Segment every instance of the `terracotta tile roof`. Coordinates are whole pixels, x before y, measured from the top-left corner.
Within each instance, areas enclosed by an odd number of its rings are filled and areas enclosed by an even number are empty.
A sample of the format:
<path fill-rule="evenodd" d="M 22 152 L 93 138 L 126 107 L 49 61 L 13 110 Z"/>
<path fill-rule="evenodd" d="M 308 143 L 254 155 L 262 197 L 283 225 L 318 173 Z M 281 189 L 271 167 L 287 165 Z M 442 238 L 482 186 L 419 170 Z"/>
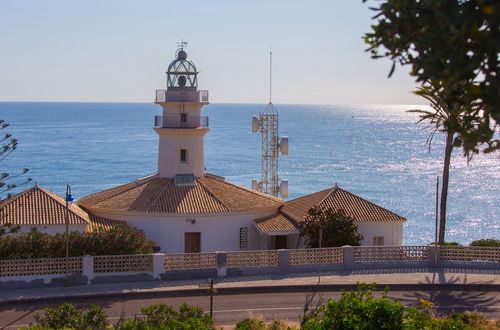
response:
<path fill-rule="evenodd" d="M 362 198 L 340 188 L 336 187 L 288 201 L 281 207 L 280 212 L 290 217 L 296 221 L 302 221 L 305 215 L 307 215 L 309 209 L 314 206 L 320 207 L 322 209 L 326 209 L 330 208 L 335 210 L 342 209 L 357 221 L 364 222 L 399 222 L 406 221 L 406 219 L 392 212 Z"/>
<path fill-rule="evenodd" d="M 280 213 L 266 217 L 254 220 L 255 224 L 264 232 L 298 232 L 298 229 L 294 221 Z"/>
<path fill-rule="evenodd" d="M 36 185 L 34 187 L 24 191 L 8 199 L 3 201 L 0 213 L 0 223 L 10 223 L 18 225 L 42 225 L 65 224 L 66 214 L 66 203 L 63 198 L 47 190 Z M 73 204 L 69 206 L 68 222 L 71 224 L 87 224 L 89 221 L 89 215 L 77 205 Z"/>
<path fill-rule="evenodd" d="M 100 217 L 90 214 L 90 220 L 86 227 L 86 231 L 89 232 L 99 231 L 103 230 L 106 231 L 118 226 L 127 226 L 127 223 L 124 221 L 114 220 Z"/>
<path fill-rule="evenodd" d="M 65 224 L 66 216 L 66 203 L 63 198 L 37 185 L 16 195 L 9 199 L 2 201 L 0 211 L 0 224 L 10 223 L 17 225 L 52 225 Z M 126 225 L 126 222 L 102 218 L 89 214 L 78 205 L 73 203 L 69 206 L 68 221 L 71 224 L 86 224 L 86 231 L 93 231 L 101 227 L 106 231 L 117 225 Z"/>
<path fill-rule="evenodd" d="M 172 179 L 154 176 L 143 178 L 131 183 L 90 195 L 79 200 L 79 204 L 88 209 L 105 209 L 119 211 L 127 211 L 153 213 L 216 213 L 248 210 L 272 207 L 278 207 L 284 203 L 280 199 L 256 191 L 232 184 L 212 175 L 208 175 L 202 178 L 196 178 L 194 185 L 176 185 Z"/>

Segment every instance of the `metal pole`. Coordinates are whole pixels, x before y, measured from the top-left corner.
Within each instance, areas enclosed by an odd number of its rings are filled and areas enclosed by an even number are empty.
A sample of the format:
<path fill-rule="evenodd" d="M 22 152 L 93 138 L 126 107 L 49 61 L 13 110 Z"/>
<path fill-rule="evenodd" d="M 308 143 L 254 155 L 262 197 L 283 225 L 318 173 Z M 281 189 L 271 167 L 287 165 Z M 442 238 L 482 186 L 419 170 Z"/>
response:
<path fill-rule="evenodd" d="M 65 223 L 66 227 L 65 244 L 66 267 L 66 274 L 65 281 L 67 287 L 69 284 L 69 203 L 70 202 L 66 201 L 66 212 Z"/>
<path fill-rule="evenodd" d="M 439 176 L 437 176 L 436 186 L 436 190 L 435 209 L 435 239 L 434 241 L 436 245 L 438 241 L 438 230 L 439 204 Z"/>
<path fill-rule="evenodd" d="M 66 200 L 66 207 L 65 224 L 66 228 L 65 239 L 65 250 L 66 268 L 65 285 L 68 286 L 69 284 L 69 206 L 73 199 L 71 195 L 71 188 L 69 184 L 67 186 L 65 202 Z"/>
<path fill-rule="evenodd" d="M 320 282 L 321 278 L 321 266 L 322 264 L 321 255 L 319 255 L 319 260 L 320 258 L 318 265 L 318 283 Z M 322 247 L 322 245 L 323 231 L 321 227 L 319 230 L 319 249 L 323 248 Z M 320 251 L 317 252 L 320 253 Z"/>
<path fill-rule="evenodd" d="M 214 291 L 213 284 L 213 280 L 214 279 L 210 278 L 210 318 L 213 318 L 213 299 Z"/>

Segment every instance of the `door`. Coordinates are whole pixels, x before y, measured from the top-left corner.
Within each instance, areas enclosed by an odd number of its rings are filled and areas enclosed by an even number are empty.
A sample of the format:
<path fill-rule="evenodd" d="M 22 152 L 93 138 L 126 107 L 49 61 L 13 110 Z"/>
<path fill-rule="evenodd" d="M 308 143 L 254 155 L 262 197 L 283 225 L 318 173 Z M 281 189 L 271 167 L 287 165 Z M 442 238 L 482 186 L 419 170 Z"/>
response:
<path fill-rule="evenodd" d="M 275 236 L 275 249 L 286 249 L 287 247 L 287 235 L 279 235 Z"/>
<path fill-rule="evenodd" d="M 197 253 L 201 251 L 201 233 L 199 232 L 186 232 L 184 236 L 185 240 L 185 247 L 184 252 L 187 253 Z"/>

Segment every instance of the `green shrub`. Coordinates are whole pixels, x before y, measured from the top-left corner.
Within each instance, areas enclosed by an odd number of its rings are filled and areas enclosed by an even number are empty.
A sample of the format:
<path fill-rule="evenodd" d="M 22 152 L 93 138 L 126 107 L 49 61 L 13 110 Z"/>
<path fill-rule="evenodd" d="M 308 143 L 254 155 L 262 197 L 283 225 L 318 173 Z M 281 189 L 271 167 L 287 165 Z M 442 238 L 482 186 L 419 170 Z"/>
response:
<path fill-rule="evenodd" d="M 265 323 L 262 319 L 248 318 L 238 322 L 235 327 L 234 330 L 266 330 L 266 325 Z"/>
<path fill-rule="evenodd" d="M 57 329 L 67 328 L 76 329 L 101 329 L 106 327 L 106 317 L 102 308 L 94 305 L 90 305 L 87 311 L 78 309 L 71 304 L 65 303 L 56 308 L 45 308 L 44 313 L 35 313 L 34 316 L 37 325 L 42 328 Z"/>
<path fill-rule="evenodd" d="M 205 314 L 201 308 L 190 306 L 184 303 L 179 307 L 179 311 L 175 311 L 172 307 L 161 304 L 156 304 L 146 307 L 141 308 L 141 311 L 144 316 L 144 322 L 135 321 L 139 324 L 144 324 L 151 328 L 180 329 L 194 329 L 207 330 L 214 329 L 213 321 L 209 316 Z"/>
<path fill-rule="evenodd" d="M 120 226 L 107 231 L 87 232 L 83 233 L 76 231 L 70 232 L 68 239 L 70 256 L 95 255 L 143 254 L 153 253 L 154 243 L 147 240 L 145 236 L 141 231 L 125 226 Z M 20 233 L 14 236 L 11 235 L 0 237 L 0 259 L 52 258 L 65 256 L 65 247 L 66 239 L 65 234 L 60 234 L 50 235 L 46 233 L 36 231 L 28 233 Z"/>
<path fill-rule="evenodd" d="M 481 240 L 476 240 L 470 243 L 470 246 L 477 246 L 494 247 L 500 247 L 500 240 L 494 239 L 479 239 Z"/>
<path fill-rule="evenodd" d="M 343 291 L 341 296 L 337 301 L 331 299 L 317 310 L 304 321 L 302 329 L 306 330 L 311 329 L 317 330 L 322 329 L 337 330 L 350 329 L 403 329 L 403 318 L 405 309 L 402 304 L 394 300 L 389 300 L 385 295 L 381 298 L 377 299 L 373 298 L 374 285 L 358 284 L 358 291 Z"/>

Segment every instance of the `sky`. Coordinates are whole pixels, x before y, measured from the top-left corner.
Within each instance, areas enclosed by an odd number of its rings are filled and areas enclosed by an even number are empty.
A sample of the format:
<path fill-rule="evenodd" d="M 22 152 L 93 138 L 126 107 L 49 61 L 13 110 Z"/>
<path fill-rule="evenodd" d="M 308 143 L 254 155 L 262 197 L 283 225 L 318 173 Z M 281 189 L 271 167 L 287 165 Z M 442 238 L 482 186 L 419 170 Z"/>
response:
<path fill-rule="evenodd" d="M 249 1 L 231 0 L 193 1 L 149 0 L 145 1 L 107 0 L 68 1 L 64 0 L 0 0 L 0 101 L 103 102 L 153 102 L 154 90 L 166 87 L 166 67 L 174 59 L 178 41 L 182 39 L 188 42 L 186 51 L 199 70 L 199 89 L 209 89 L 211 103 L 267 103 L 269 99 L 269 52 L 272 46 L 273 58 L 273 103 L 282 104 L 426 104 L 410 92 L 416 88 L 415 79 L 408 74 L 409 69 L 398 67 L 392 78 L 386 78 L 392 64 L 386 59 L 371 60 L 362 36 L 371 29 L 373 12 L 367 8 L 374 2 L 364 3 L 360 0 L 310 0 L 306 1 L 256 0 Z"/>

